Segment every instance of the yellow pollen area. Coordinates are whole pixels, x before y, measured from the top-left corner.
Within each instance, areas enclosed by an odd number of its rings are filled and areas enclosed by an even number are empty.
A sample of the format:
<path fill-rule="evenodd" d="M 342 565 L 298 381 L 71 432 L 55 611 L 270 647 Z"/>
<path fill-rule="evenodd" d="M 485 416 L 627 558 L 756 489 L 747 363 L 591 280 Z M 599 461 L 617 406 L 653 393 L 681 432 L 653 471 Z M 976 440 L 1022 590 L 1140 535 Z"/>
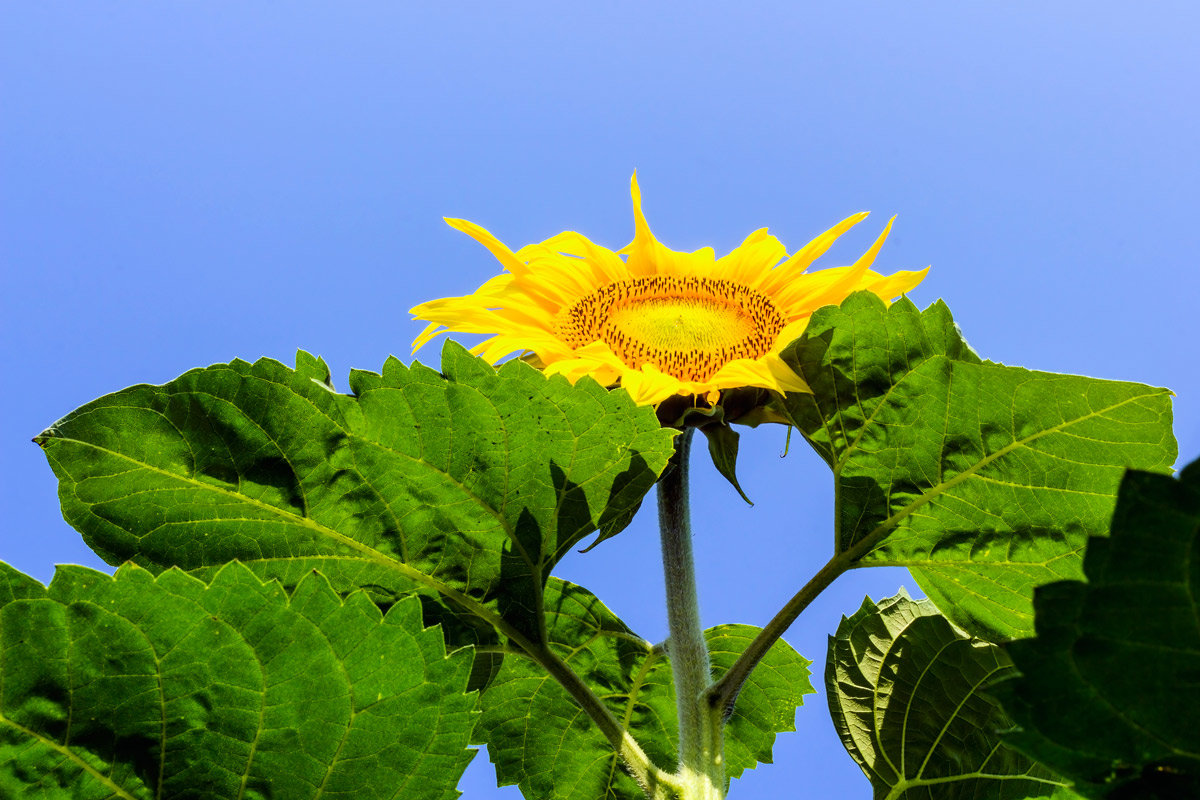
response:
<path fill-rule="evenodd" d="M 559 314 L 555 332 L 574 349 L 596 341 L 604 341 L 625 364 L 636 369 L 648 363 L 681 381 L 704 381 L 734 359 L 761 357 L 767 353 L 786 322 L 770 298 L 750 288 L 728 280 L 697 277 L 650 276 L 611 283 L 593 291 Z"/>

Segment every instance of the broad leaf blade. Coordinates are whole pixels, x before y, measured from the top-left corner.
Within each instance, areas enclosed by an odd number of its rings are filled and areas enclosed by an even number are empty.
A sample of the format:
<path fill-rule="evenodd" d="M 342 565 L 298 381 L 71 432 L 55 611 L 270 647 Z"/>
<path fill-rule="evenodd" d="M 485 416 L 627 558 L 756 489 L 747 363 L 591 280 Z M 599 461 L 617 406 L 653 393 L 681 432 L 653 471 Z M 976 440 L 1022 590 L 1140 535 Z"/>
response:
<path fill-rule="evenodd" d="M 353 373 L 353 397 L 331 392 L 324 364 L 302 353 L 295 371 L 267 359 L 196 369 L 163 386 L 137 386 L 94 401 L 61 420 L 38 438 L 59 479 L 64 515 L 99 553 L 114 563 L 129 559 L 147 566 L 206 570 L 238 558 L 264 577 L 295 576 L 316 565 L 344 592 L 366 571 L 387 594 L 448 588 L 495 606 L 526 635 L 536 635 L 541 588 L 552 565 L 585 535 L 626 521 L 671 455 L 671 433 L 660 428 L 651 409 L 636 407 L 623 392 L 608 392 L 586 379 L 573 387 L 515 360 L 496 371 L 451 342 L 443 350 L 443 374 L 389 359 L 381 375 Z"/>
<path fill-rule="evenodd" d="M 814 394 L 787 394 L 785 411 L 835 471 L 837 550 L 864 550 L 861 564 L 909 566 L 920 585 L 958 625 L 998 641 L 1032 633 L 1032 589 L 1039 584 L 1078 576 L 1086 538 L 1106 531 L 1120 477 L 1126 467 L 1165 471 L 1175 458 L 1168 390 L 1136 384 L 1038 372 L 981 361 L 964 342 L 945 305 L 937 302 L 922 313 L 905 298 L 888 308 L 874 295 L 861 293 L 815 314 L 804 336 L 785 351 L 784 358 L 808 382 Z"/>
<path fill-rule="evenodd" d="M 826 679 L 831 714 L 844 744 L 872 783 L 875 798 L 947 800 L 1009 800 L 1013 798 L 1071 798 L 1064 780 L 1002 744 L 998 731 L 1009 723 L 998 703 L 981 691 L 1013 670 L 1001 647 L 972 638 L 949 623 L 928 600 L 912 601 L 904 593 L 875 604 L 868 599 L 852 617 L 843 619 L 836 636 L 831 637 Z"/>
<path fill-rule="evenodd" d="M 483 698 L 478 738 L 486 742 L 501 784 L 518 784 L 527 797 L 581 800 L 600 798 L 640 799 L 644 796 L 634 781 L 623 772 L 611 748 L 570 697 L 536 665 L 526 659 L 509 656 Z M 637 739 L 653 762 L 664 770 L 673 771 L 678 730 L 670 664 L 665 652 L 636 636 L 595 597 L 581 587 L 552 578 L 547 588 L 547 624 L 552 648 L 569 664 Z M 746 684 L 725 730 L 727 773 L 733 778 L 760 762 L 770 762 L 775 733 L 794 729 L 794 711 L 813 690 L 808 680 L 808 662 L 781 640 L 772 648 Z M 750 626 L 726 625 L 706 631 L 716 676 L 729 667 L 759 630 Z"/>
<path fill-rule="evenodd" d="M 440 631 L 423 628 L 416 598 L 398 604 L 385 616 L 360 592 L 343 601 L 318 574 L 303 580 L 290 598 L 277 584 L 263 584 L 241 565 L 232 564 L 207 585 L 174 569 L 156 577 L 136 567 L 122 568 L 114 578 L 78 567 L 61 567 L 47 590 L 5 566 L 0 574 L 0 783 L 2 797 L 227 798 L 245 796 L 312 798 L 418 797 L 449 800 L 472 752 L 466 748 L 474 721 L 475 698 L 463 693 L 470 667 L 469 652 L 446 655 Z"/>
<path fill-rule="evenodd" d="M 1095 797 L 1130 798 L 1200 798 L 1200 462 L 1195 462 L 1177 479 L 1131 470 L 1123 480 L 1110 538 L 1092 538 L 1083 564 L 1087 582 L 1062 582 L 1039 588 L 1035 598 L 1037 637 L 1005 645 L 1021 675 L 997 688 L 1020 728 L 1008 741 L 1077 781 L 1080 791 Z"/>

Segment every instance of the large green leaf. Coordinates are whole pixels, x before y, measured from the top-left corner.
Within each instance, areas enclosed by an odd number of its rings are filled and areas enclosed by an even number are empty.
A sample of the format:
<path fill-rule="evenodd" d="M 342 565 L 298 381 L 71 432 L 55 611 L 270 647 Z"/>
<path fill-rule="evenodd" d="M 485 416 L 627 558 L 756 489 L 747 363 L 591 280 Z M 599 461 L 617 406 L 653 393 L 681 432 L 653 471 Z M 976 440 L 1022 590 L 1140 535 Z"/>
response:
<path fill-rule="evenodd" d="M 353 372 L 350 396 L 333 392 L 325 364 L 301 352 L 295 371 L 268 359 L 196 369 L 163 386 L 136 386 L 95 401 L 72 413 L 37 438 L 58 476 L 64 514 L 94 549 L 114 563 L 127 559 L 156 570 L 176 565 L 208 580 L 237 558 L 258 576 L 293 587 L 317 569 L 343 594 L 363 587 L 381 607 L 419 595 L 426 624 L 437 622 L 451 645 L 479 645 L 469 687 L 482 689 L 496 675 L 504 651 L 519 651 L 553 673 L 555 659 L 544 640 L 543 592 L 551 567 L 591 532 L 610 537 L 626 525 L 672 454 L 674 432 L 661 428 L 652 409 L 638 406 L 623 392 L 609 392 L 587 379 L 573 386 L 516 360 L 495 370 L 454 343 L 446 343 L 441 373 L 389 359 L 381 374 Z M 621 744 L 609 731 L 609 756 Z M 557 714 L 573 711 L 566 696 Z"/>
<path fill-rule="evenodd" d="M 463 694 L 471 663 L 468 651 L 446 655 L 440 631 L 422 628 L 418 599 L 408 598 L 383 615 L 362 592 L 340 599 L 321 575 L 309 575 L 289 597 L 277 583 L 263 584 L 243 566 L 231 563 L 207 585 L 174 569 L 155 576 L 135 566 L 124 567 L 113 577 L 79 567 L 60 567 L 49 588 L 0 564 L 0 796 L 7 798 L 212 798 L 455 798 L 457 780 L 473 754 L 467 747 L 475 720 L 475 696 Z"/>
<path fill-rule="evenodd" d="M 332 392 L 325 364 L 301 353 L 295 371 L 268 359 L 195 369 L 162 386 L 139 385 L 86 404 L 37 437 L 59 479 L 64 516 L 106 560 L 202 571 L 239 558 L 262 576 L 292 582 L 311 568 L 320 568 L 342 592 L 367 582 L 386 594 L 447 589 L 493 607 L 526 636 L 537 637 L 541 589 L 552 565 L 587 534 L 625 524 L 670 457 L 672 433 L 660 429 L 652 410 L 586 380 L 573 387 L 514 360 L 496 371 L 454 343 L 446 343 L 441 373 L 389 359 L 381 374 L 353 372 L 350 396 Z"/>
<path fill-rule="evenodd" d="M 953 626 L 929 600 L 913 601 L 904 593 L 875 604 L 868 598 L 852 617 L 843 619 L 830 643 L 826 679 L 830 711 L 843 743 L 871 781 L 877 800 L 1015 800 L 1019 798 L 1072 798 L 1062 778 L 1002 744 L 999 730 L 1009 725 L 1002 708 L 980 690 L 1013 670 L 1001 647 L 973 638 Z"/>
<path fill-rule="evenodd" d="M 497 769 L 501 785 L 518 783 L 526 796 L 559 800 L 636 799 L 644 797 L 635 782 L 622 771 L 611 748 L 564 691 L 535 664 L 524 658 L 508 658 L 483 698 L 479 732 Z M 633 633 L 595 597 L 579 586 L 552 578 L 547 588 L 547 624 L 552 648 L 571 666 L 627 729 L 634 732 L 651 759 L 663 770 L 674 771 L 677 721 L 670 663 L 662 647 L 653 646 Z M 770 762 L 775 733 L 794 730 L 794 713 L 805 695 L 814 691 L 809 681 L 809 662 L 781 640 L 771 649 L 745 685 L 725 731 L 727 775 L 736 777 L 759 762 Z M 759 630 L 746 625 L 724 625 L 706 631 L 715 675 L 727 669 Z"/>
<path fill-rule="evenodd" d="M 1008 741 L 1076 781 L 1080 792 L 1101 798 L 1200 798 L 1200 460 L 1185 469 L 1179 479 L 1131 470 L 1122 484 L 1110 538 L 1092 538 L 1083 564 L 1087 582 L 1066 581 L 1039 588 L 1035 598 L 1037 637 L 1006 645 L 1021 676 L 997 688 L 1020 728 Z"/>
<path fill-rule="evenodd" d="M 814 393 L 786 395 L 784 410 L 834 470 L 836 491 L 836 548 L 863 553 L 858 564 L 909 566 L 921 587 L 959 626 L 998 641 L 1032 633 L 1032 592 L 1035 585 L 1078 576 L 1087 536 L 1105 533 L 1123 469 L 1166 470 L 1176 457 L 1168 391 L 1142 385 L 1039 372 L 981 361 L 964 342 L 945 305 L 939 301 L 921 313 L 905 298 L 888 308 L 871 293 L 857 293 L 841 305 L 817 311 L 803 337 L 785 351 L 783 357 L 807 382 Z"/>

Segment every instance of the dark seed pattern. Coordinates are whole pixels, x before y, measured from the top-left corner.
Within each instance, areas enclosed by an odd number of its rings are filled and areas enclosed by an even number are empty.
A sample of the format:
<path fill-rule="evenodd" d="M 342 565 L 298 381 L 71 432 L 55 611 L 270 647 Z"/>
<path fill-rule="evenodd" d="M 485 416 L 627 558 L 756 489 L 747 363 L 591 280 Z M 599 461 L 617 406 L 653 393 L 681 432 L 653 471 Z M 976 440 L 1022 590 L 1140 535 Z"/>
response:
<path fill-rule="evenodd" d="M 731 360 L 745 358 L 759 358 L 768 352 L 785 323 L 784 317 L 770 298 L 746 286 L 724 279 L 656 275 L 619 281 L 600 287 L 563 311 L 556 321 L 556 333 L 574 349 L 598 340 L 605 342 L 626 365 L 636 369 L 647 363 L 682 381 L 705 381 Z M 692 343 L 686 348 L 643 340 L 620 328 L 613 319 L 621 311 L 637 312 L 638 307 L 665 301 L 706 305 L 737 314 L 751 322 L 749 334 L 721 344 Z M 712 339 L 719 341 L 723 332 L 714 330 Z"/>

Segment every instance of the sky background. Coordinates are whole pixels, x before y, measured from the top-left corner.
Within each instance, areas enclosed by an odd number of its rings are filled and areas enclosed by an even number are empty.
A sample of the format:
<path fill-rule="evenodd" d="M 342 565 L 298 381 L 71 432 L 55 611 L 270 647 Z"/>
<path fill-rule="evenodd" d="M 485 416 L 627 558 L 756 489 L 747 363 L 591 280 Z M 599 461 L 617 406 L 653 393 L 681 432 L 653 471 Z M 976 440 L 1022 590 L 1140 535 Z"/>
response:
<path fill-rule="evenodd" d="M 1200 389 L 1196 353 L 1200 188 L 1200 7 L 1193 2 L 819 3 L 527 3 L 349 3 L 8 3 L 0 39 L 0 240 L 4 391 L 0 393 L 0 558 L 46 582 L 58 561 L 103 566 L 59 516 L 54 477 L 31 437 L 80 404 L 133 383 L 162 383 L 197 365 L 270 356 L 290 364 L 298 347 L 324 356 L 343 390 L 351 367 L 377 370 L 390 353 L 405 359 L 419 329 L 406 310 L 426 299 L 468 293 L 498 270 L 486 250 L 442 223 L 442 215 L 472 219 L 515 248 L 569 228 L 616 249 L 632 238 L 628 177 L 637 168 L 651 227 L 673 249 L 730 248 L 764 225 L 793 250 L 853 211 L 875 211 L 819 264 L 853 261 L 893 213 L 899 216 L 877 270 L 934 268 L 912 297 L 921 307 L 944 297 L 972 346 L 987 359 L 1039 369 L 1143 382 L 1173 388 L 1182 465 L 1200 456 Z M 784 429 L 769 426 L 743 433 L 739 477 L 756 505 L 751 509 L 699 458 L 693 467 L 698 573 L 704 624 L 765 622 L 831 554 L 832 487 L 827 468 L 798 440 L 783 460 Z M 805 613 L 786 638 L 814 664 L 818 694 L 796 713 L 799 732 L 779 736 L 774 760 L 735 782 L 731 797 L 760 797 L 870 797 L 869 785 L 836 739 L 820 686 L 827 636 L 862 600 L 916 587 L 903 570 L 877 568 L 844 576 Z M 586 555 L 569 555 L 557 574 L 587 586 L 648 640 L 666 636 L 652 502 L 626 532 Z M 519 798 L 516 788 L 496 789 L 491 765 L 481 753 L 459 784 L 467 798 Z"/>

